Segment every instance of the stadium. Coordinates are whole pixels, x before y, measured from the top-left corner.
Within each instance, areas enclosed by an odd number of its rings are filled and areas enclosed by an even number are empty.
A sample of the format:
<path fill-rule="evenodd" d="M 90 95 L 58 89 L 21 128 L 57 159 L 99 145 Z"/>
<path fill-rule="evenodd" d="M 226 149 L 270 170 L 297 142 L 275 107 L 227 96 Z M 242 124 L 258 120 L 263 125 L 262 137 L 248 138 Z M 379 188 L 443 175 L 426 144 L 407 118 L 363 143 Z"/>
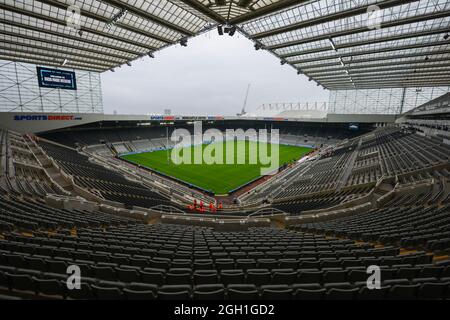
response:
<path fill-rule="evenodd" d="M 0 300 L 230 300 L 270 301 L 283 300 L 450 300 L 450 0 L 337 0 L 168 0 L 118 1 L 114 0 L 68 1 L 45 0 L 0 1 Z M 187 47 L 193 37 L 212 31 L 222 36 L 243 35 L 255 49 L 269 52 L 280 63 L 330 93 L 327 106 L 273 105 L 265 112 L 228 115 L 212 106 L 209 114 L 107 114 L 103 112 L 101 75 L 140 59 L 154 59 L 156 54 L 174 46 Z"/>

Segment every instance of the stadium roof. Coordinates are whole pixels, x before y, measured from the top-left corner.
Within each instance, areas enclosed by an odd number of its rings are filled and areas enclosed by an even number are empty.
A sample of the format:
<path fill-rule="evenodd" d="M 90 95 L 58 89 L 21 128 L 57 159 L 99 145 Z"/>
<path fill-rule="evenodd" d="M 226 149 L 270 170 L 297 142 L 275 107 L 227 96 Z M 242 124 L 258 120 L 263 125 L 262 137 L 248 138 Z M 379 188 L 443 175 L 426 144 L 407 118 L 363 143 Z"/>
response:
<path fill-rule="evenodd" d="M 256 47 L 268 50 L 281 59 L 282 64 L 287 63 L 319 84 L 329 89 L 343 89 L 450 85 L 450 0 L 322 0 L 308 1 L 296 0 L 85 0 L 81 1 L 63 0 L 0 0 L 0 59 L 19 61 L 97 71 L 105 71 L 142 57 L 173 44 L 183 42 L 188 38 L 220 25 L 236 26 L 238 30 L 255 42 Z"/>

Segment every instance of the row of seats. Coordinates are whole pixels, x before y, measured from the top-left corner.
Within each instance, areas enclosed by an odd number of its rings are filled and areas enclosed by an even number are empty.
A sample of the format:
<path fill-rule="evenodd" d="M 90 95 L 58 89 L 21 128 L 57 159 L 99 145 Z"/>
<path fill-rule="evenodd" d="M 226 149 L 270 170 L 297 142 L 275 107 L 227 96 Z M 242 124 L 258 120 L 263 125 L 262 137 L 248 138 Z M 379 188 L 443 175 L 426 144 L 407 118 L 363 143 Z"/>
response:
<path fill-rule="evenodd" d="M 286 201 L 272 205 L 276 208 L 288 213 L 295 214 L 301 214 L 303 211 L 314 210 L 330 207 L 343 203 L 347 202 L 365 195 L 371 190 L 371 187 L 366 187 L 364 188 L 356 188 L 349 190 L 338 192 L 334 192 L 324 193 L 320 195 L 312 195 L 308 197 L 297 200 L 292 200 Z"/>
<path fill-rule="evenodd" d="M 69 228 L 95 226 L 95 227 L 133 223 L 138 223 L 133 219 L 111 215 L 96 211 L 92 212 L 86 211 L 56 209 L 39 202 L 38 200 L 29 199 L 22 199 L 15 197 L 8 198 L 4 196 L 0 198 L 2 205 L 0 209 L 0 230 L 11 231 L 15 228 L 19 228 L 23 230 L 35 230 L 39 229 L 54 230 L 60 227 Z"/>
<path fill-rule="evenodd" d="M 47 154 L 51 157 L 55 159 L 65 172 L 75 177 L 75 183 L 102 196 L 107 200 L 114 201 L 125 204 L 128 207 L 138 206 L 146 208 L 149 208 L 159 204 L 172 204 L 169 200 L 158 192 L 153 191 L 138 183 L 127 180 L 121 174 L 89 161 L 88 157 L 83 155 L 74 150 L 55 145 L 50 143 L 41 141 L 40 144 Z"/>
<path fill-rule="evenodd" d="M 326 222 L 305 224 L 292 227 L 297 230 L 308 231 L 331 234 L 367 241 L 372 241 L 387 244 L 395 244 L 412 248 L 422 246 L 430 249 L 438 243 L 441 250 L 445 250 L 444 245 L 450 243 L 445 239 L 450 239 L 450 205 L 440 206 L 429 206 L 431 207 L 423 206 L 409 207 L 411 206 L 392 207 L 376 209 L 346 217 L 331 220 Z"/>
<path fill-rule="evenodd" d="M 1 267 L 8 267 L 33 270 L 44 273 L 65 274 L 70 265 L 75 264 L 81 268 L 84 277 L 90 277 L 103 280 L 127 282 L 141 282 L 160 285 L 167 284 L 198 284 L 221 283 L 227 284 L 240 283 L 248 283 L 258 285 L 273 284 L 312 283 L 341 283 L 345 282 L 354 283 L 367 280 L 366 266 L 357 266 L 344 268 L 327 268 L 317 269 L 313 268 L 303 269 L 282 268 L 264 269 L 237 269 L 233 266 L 225 266 L 214 269 L 206 267 L 194 270 L 188 267 L 182 267 L 166 269 L 158 268 L 150 268 L 142 266 L 118 265 L 100 262 L 96 264 L 92 261 L 53 259 L 42 259 L 45 257 L 23 257 L 12 254 L 5 253 Z M 450 277 L 450 270 L 448 266 L 437 266 L 430 264 L 417 265 L 415 266 L 404 264 L 405 265 L 381 266 L 381 276 L 383 280 L 407 279 L 413 281 L 420 279 L 444 279 Z"/>
<path fill-rule="evenodd" d="M 253 284 L 213 284 L 185 285 L 180 284 L 159 286 L 150 284 L 138 283 L 125 283 L 84 279 L 78 289 L 69 289 L 66 278 L 55 275 L 37 275 L 25 270 L 18 270 L 18 273 L 0 271 L 0 291 L 7 290 L 13 296 L 53 299 L 84 299 L 117 300 L 123 299 L 134 300 L 152 300 L 156 299 L 165 300 L 258 300 L 375 300 L 386 299 L 390 300 L 435 299 L 450 299 L 450 277 L 441 282 L 435 282 L 429 279 L 423 279 L 422 281 L 410 282 L 406 279 L 382 282 L 379 289 L 369 289 L 365 281 L 352 285 L 345 283 L 327 284 L 323 286 L 316 284 L 291 284 L 263 285 L 259 287 Z"/>
<path fill-rule="evenodd" d="M 366 193 L 351 192 L 347 190 L 349 197 L 344 196 L 338 187 L 341 179 L 346 179 L 343 183 L 348 186 L 371 183 L 375 184 L 381 177 L 385 177 L 409 174 L 399 178 L 399 182 L 407 185 L 415 182 L 433 178 L 437 180 L 449 178 L 450 172 L 446 169 L 430 170 L 435 165 L 446 163 L 450 160 L 450 147 L 442 142 L 417 135 L 410 131 L 397 128 L 379 129 L 360 139 L 356 139 L 335 149 L 310 166 L 308 170 L 296 179 L 288 183 L 275 197 L 277 201 L 276 208 L 291 213 L 299 213 L 306 211 L 331 207 L 362 196 L 373 188 L 372 185 Z M 323 195 L 317 196 L 312 194 L 323 190 L 330 190 L 330 195 Z M 355 161 L 350 161 L 351 156 L 356 150 L 357 154 Z M 428 201 L 432 199 L 431 191 L 423 201 Z M 304 195 L 301 199 L 293 200 L 287 198 Z M 348 177 L 343 173 L 347 170 L 351 170 Z M 414 171 L 428 169 L 429 171 L 416 172 Z M 312 193 L 311 199 L 304 196 Z"/>
<path fill-rule="evenodd" d="M 167 137 L 166 127 L 162 126 L 143 127 L 113 128 L 101 128 L 77 130 L 58 132 L 43 133 L 41 136 L 47 139 L 72 147 L 83 145 L 94 145 L 104 143 L 126 142 L 144 140 L 150 140 Z M 332 125 L 316 125 L 316 124 L 297 126 L 292 126 L 289 124 L 282 124 L 278 123 L 277 127 L 281 126 L 279 134 L 284 135 L 294 136 L 302 142 L 306 139 L 310 140 L 325 141 L 330 139 L 337 140 L 342 140 L 359 134 L 348 130 L 342 130 L 342 127 L 332 127 Z M 247 123 L 236 123 L 232 121 L 225 124 L 216 123 L 211 126 L 224 132 L 227 129 L 242 129 L 246 130 L 249 128 L 255 129 L 264 128 L 264 124 Z M 177 125 L 169 129 L 169 136 L 173 129 L 181 128 L 193 131 L 192 126 L 181 125 Z M 204 122 L 203 126 L 205 131 L 209 128 L 208 124 Z"/>

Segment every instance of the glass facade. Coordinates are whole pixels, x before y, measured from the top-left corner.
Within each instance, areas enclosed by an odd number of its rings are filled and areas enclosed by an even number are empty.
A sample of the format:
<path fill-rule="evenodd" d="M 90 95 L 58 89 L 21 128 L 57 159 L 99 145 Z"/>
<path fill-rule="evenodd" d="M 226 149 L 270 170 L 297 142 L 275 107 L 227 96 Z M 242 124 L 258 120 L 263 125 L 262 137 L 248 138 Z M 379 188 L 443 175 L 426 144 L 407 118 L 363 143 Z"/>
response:
<path fill-rule="evenodd" d="M 394 88 L 376 89 L 354 90 L 336 90 L 330 91 L 329 108 L 328 112 L 334 114 L 399 114 L 413 109 L 450 91 L 450 87 L 425 87 L 423 88 Z"/>
<path fill-rule="evenodd" d="M 100 73 L 92 71 L 86 71 L 63 68 L 61 69 L 74 71 L 76 75 L 77 90 L 72 90 L 40 87 L 38 83 L 38 76 L 35 64 L 0 60 L 0 112 L 43 112 L 50 113 L 54 112 L 65 113 L 103 113 L 103 109 L 101 79 Z"/>

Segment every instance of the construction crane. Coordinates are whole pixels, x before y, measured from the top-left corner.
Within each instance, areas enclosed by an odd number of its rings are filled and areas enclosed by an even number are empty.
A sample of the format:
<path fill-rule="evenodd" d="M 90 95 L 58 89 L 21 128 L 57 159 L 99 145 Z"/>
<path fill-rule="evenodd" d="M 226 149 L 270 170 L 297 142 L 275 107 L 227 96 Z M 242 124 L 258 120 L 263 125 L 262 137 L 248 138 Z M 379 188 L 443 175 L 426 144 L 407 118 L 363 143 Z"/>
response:
<path fill-rule="evenodd" d="M 237 114 L 237 116 L 242 116 L 246 115 L 246 111 L 245 111 L 247 103 L 249 92 L 251 84 L 248 84 L 248 85 L 245 98 L 243 107 L 241 113 Z"/>

